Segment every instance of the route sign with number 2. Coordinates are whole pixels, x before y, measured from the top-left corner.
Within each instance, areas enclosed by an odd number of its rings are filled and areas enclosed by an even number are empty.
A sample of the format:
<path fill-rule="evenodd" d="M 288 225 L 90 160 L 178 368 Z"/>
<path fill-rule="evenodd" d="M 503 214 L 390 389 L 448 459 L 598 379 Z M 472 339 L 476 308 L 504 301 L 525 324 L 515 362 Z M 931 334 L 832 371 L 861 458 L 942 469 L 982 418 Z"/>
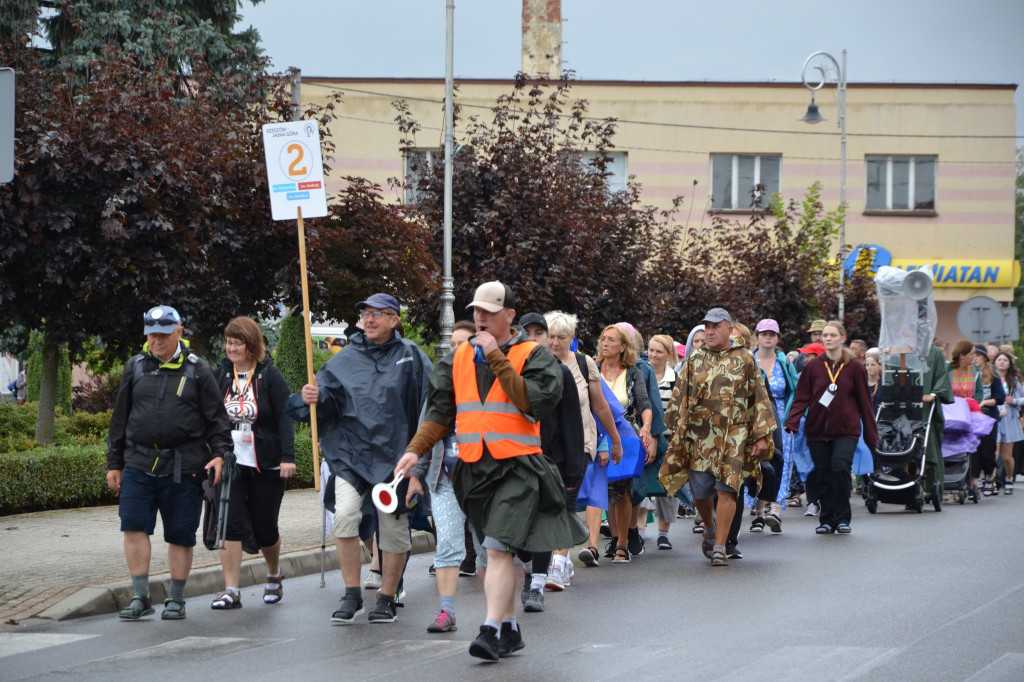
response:
<path fill-rule="evenodd" d="M 319 133 L 316 122 L 310 121 L 281 122 L 262 126 L 273 220 L 295 220 L 301 207 L 303 218 L 323 217 L 327 215 L 327 202 Z"/>

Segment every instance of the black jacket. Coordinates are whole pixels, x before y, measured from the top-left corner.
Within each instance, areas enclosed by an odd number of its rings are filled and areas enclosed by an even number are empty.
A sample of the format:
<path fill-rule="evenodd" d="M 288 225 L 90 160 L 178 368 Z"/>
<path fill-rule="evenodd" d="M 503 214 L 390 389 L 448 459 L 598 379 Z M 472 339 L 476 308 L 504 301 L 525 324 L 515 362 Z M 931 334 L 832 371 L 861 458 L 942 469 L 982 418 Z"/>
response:
<path fill-rule="evenodd" d="M 584 446 L 584 432 L 577 385 L 568 367 L 559 363 L 562 373 L 563 390 L 561 399 L 552 412 L 541 421 L 541 445 L 543 453 L 555 463 L 561 473 L 564 485 L 569 488 L 576 488 L 581 483 L 589 462 Z"/>
<path fill-rule="evenodd" d="M 291 393 L 286 380 L 280 370 L 268 360 L 257 364 L 254 392 L 257 405 L 257 419 L 253 425 L 254 445 L 258 466 L 261 470 L 279 468 L 282 463 L 295 463 L 294 444 L 294 422 L 285 413 L 285 405 Z M 231 360 L 225 359 L 214 373 L 218 383 L 220 400 L 223 402 L 233 380 L 234 375 Z"/>
<path fill-rule="evenodd" d="M 128 361 L 122 377 L 108 435 L 107 470 L 121 470 L 129 468 L 159 475 L 171 475 L 174 471 L 174 459 L 180 457 L 180 473 L 185 476 L 202 473 L 206 464 L 214 457 L 223 456 L 232 451 L 231 427 L 211 369 L 207 363 L 193 354 L 184 343 L 179 342 L 181 350 L 180 363 L 177 359 L 162 367 L 159 360 L 147 352 Z M 138 381 L 134 380 L 136 362 L 143 362 L 143 372 Z M 193 364 L 193 378 L 189 379 L 188 362 Z"/>

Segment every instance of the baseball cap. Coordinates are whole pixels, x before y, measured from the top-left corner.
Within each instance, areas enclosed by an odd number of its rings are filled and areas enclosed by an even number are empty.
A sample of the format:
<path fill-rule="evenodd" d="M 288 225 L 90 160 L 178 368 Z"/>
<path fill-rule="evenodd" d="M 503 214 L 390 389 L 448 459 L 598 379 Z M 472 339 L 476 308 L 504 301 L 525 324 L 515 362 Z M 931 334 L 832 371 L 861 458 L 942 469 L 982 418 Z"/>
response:
<path fill-rule="evenodd" d="M 826 321 L 822 319 L 815 319 L 811 324 L 807 332 L 821 332 L 826 325 Z"/>
<path fill-rule="evenodd" d="M 711 309 L 702 319 L 702 323 L 707 322 L 715 324 L 723 321 L 727 321 L 731 324 L 733 321 L 728 312 L 722 308 L 717 307 Z"/>
<path fill-rule="evenodd" d="M 167 334 L 173 332 L 175 327 L 181 324 L 181 317 L 175 309 L 169 306 L 160 305 L 152 308 L 144 314 L 144 334 L 159 333 Z"/>
<path fill-rule="evenodd" d="M 798 349 L 800 353 L 807 354 L 812 354 L 820 356 L 825 353 L 825 347 L 820 343 L 815 342 L 807 345 Z"/>
<path fill-rule="evenodd" d="M 755 334 L 758 334 L 764 331 L 769 331 L 777 333 L 775 334 L 780 334 L 779 324 L 774 319 L 766 318 L 757 323 Z"/>
<path fill-rule="evenodd" d="M 520 325 L 524 330 L 529 324 L 538 325 L 544 329 L 544 331 L 548 331 L 548 326 L 546 320 L 543 315 L 533 312 L 523 315 L 520 319 Z"/>
<path fill-rule="evenodd" d="M 481 285 L 475 290 L 473 301 L 466 308 L 479 307 L 488 312 L 494 313 L 506 308 L 515 308 L 514 294 L 509 286 L 498 281 L 491 281 Z"/>
<path fill-rule="evenodd" d="M 375 293 L 367 298 L 367 299 L 356 304 L 355 308 L 358 312 L 367 307 L 379 309 L 392 309 L 400 313 L 400 306 L 398 302 L 393 296 L 383 293 Z"/>

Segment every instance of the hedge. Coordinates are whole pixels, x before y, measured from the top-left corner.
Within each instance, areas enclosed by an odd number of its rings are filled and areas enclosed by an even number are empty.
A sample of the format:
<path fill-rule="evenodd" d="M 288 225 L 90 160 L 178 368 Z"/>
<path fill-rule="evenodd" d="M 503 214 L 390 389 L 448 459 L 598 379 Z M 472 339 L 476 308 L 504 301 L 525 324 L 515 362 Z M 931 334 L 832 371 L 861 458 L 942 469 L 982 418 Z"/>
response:
<path fill-rule="evenodd" d="M 106 485 L 106 445 L 87 445 L 54 446 L 16 453 L 0 454 L 0 515 L 35 511 L 115 504 L 116 498 Z M 289 480 L 288 488 L 307 488 L 313 486 L 311 443 L 308 430 L 299 428 L 295 442 L 297 474 Z"/>

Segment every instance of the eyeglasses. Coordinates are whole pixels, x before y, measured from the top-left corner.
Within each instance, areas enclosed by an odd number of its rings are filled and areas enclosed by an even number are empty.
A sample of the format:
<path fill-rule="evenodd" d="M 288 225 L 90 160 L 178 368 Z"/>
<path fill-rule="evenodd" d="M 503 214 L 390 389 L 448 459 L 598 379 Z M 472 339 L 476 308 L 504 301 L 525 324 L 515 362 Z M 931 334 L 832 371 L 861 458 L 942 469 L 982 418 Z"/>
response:
<path fill-rule="evenodd" d="M 156 307 L 145 313 L 144 318 L 145 325 L 170 326 L 174 326 L 181 323 L 180 317 L 176 311 L 169 311 L 160 307 Z"/>
<path fill-rule="evenodd" d="M 363 310 L 359 312 L 360 319 L 365 320 L 371 318 L 375 320 L 379 320 L 384 315 L 394 315 L 394 313 L 389 311 L 372 310 Z"/>
<path fill-rule="evenodd" d="M 224 344 L 226 348 L 243 348 L 247 345 L 244 341 L 226 340 Z"/>

